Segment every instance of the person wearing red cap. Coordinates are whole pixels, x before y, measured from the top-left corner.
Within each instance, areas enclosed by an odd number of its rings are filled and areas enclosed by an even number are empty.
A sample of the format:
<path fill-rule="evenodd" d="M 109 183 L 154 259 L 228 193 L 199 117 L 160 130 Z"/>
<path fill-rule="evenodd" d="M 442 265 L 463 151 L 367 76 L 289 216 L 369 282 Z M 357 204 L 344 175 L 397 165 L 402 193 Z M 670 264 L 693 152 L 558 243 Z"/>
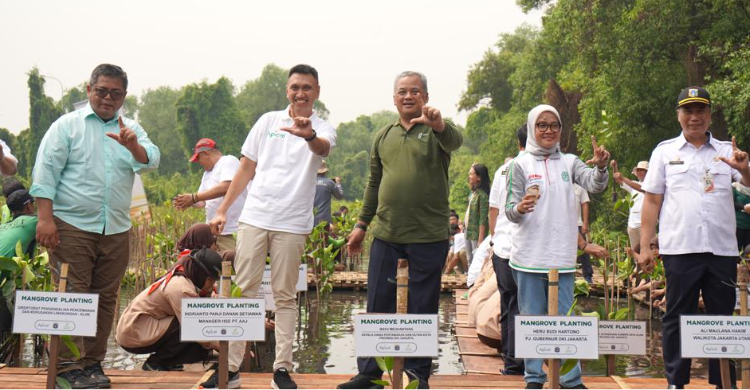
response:
<path fill-rule="evenodd" d="M 747 153 L 738 149 L 734 136 L 731 142 L 716 140 L 709 130 L 711 119 L 711 99 L 708 91 L 698 86 L 683 89 L 677 100 L 677 118 L 682 130 L 679 136 L 662 142 L 654 149 L 648 165 L 649 170 L 641 186 L 645 194 L 641 218 L 641 248 L 648 248 L 655 235 L 657 220 L 659 225 L 659 253 L 663 261 L 667 283 L 666 296 L 667 306 L 662 321 L 665 372 L 670 388 L 682 388 L 690 382 L 691 360 L 681 358 L 680 329 L 680 316 L 698 314 L 698 299 L 702 294 L 706 315 L 732 316 L 735 307 L 738 251 L 735 230 L 736 224 L 732 191 L 732 181 L 741 181 L 743 185 L 750 185 L 750 167 Z M 731 383 L 722 383 L 718 359 L 709 359 L 709 382 L 720 388 L 732 388 L 737 384 L 734 363 L 730 369 Z M 648 250 L 641 250 L 636 260 L 644 272 L 652 272 L 655 254 Z"/>
<path fill-rule="evenodd" d="M 313 210 L 317 171 L 336 143 L 335 128 L 318 116 L 312 108 L 320 93 L 317 70 L 308 65 L 297 65 L 290 70 L 286 90 L 289 106 L 284 110 L 267 113 L 260 117 L 249 133 L 241 150 L 244 157 L 215 218 L 210 223 L 215 233 L 222 232 L 228 222 L 228 210 L 248 184 L 253 179 L 239 222 L 238 241 L 235 263 L 237 285 L 241 288 L 243 297 L 255 298 L 261 284 L 267 256 L 271 259 L 271 282 L 276 308 L 276 357 L 273 365 L 274 373 L 271 385 L 275 388 L 297 388 L 289 373 L 293 367 L 292 355 L 297 319 L 296 285 L 299 277 L 298 271 L 307 238 L 313 227 Z M 230 376 L 237 373 L 245 351 L 245 342 L 229 342 L 229 366 Z M 200 385 L 204 388 L 216 388 L 218 383 L 218 373 Z"/>
<path fill-rule="evenodd" d="M 211 221 L 216 216 L 217 210 L 221 204 L 240 165 L 239 159 L 230 155 L 223 155 L 213 139 L 203 138 L 196 143 L 193 154 L 189 161 L 199 163 L 205 171 L 197 192 L 177 195 L 174 199 L 174 205 L 179 210 L 184 210 L 189 207 L 204 208 L 206 213 L 206 222 Z M 220 250 L 235 250 L 236 246 L 234 234 L 238 229 L 239 218 L 248 192 L 244 189 L 227 211 L 227 221 L 224 229 L 217 237 L 217 245 Z"/>

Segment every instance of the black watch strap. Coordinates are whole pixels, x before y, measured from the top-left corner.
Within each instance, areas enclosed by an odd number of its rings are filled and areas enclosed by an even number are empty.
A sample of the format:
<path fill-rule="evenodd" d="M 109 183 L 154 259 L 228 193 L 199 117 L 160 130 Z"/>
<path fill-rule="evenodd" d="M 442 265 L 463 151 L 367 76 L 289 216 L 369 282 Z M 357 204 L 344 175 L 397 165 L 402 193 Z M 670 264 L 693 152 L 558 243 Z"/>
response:
<path fill-rule="evenodd" d="M 358 228 L 364 230 L 362 231 L 367 231 L 368 226 L 364 224 L 360 223 L 355 223 L 354 228 Z"/>
<path fill-rule="evenodd" d="M 304 138 L 305 141 L 310 142 L 317 138 L 317 134 L 315 130 L 313 128 L 312 133 L 312 135 L 310 137 L 306 138 Z"/>

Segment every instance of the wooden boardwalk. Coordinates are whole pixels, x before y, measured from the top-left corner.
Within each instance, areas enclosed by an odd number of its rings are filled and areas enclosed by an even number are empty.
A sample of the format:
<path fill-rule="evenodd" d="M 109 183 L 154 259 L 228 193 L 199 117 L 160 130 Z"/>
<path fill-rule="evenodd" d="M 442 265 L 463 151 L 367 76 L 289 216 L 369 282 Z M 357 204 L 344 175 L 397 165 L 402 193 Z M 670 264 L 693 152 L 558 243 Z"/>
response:
<path fill-rule="evenodd" d="M 159 389 L 168 388 L 187 389 L 196 388 L 206 375 L 206 373 L 193 371 L 179 372 L 148 372 L 137 370 L 124 371 L 116 370 L 104 370 L 111 379 L 113 389 Z M 516 389 L 526 386 L 520 376 L 509 376 L 478 374 L 467 375 L 433 375 L 430 379 L 430 388 L 441 389 Z M 44 388 L 46 380 L 46 370 L 37 368 L 14 368 L 6 367 L 0 369 L 0 389 L 13 389 L 24 388 L 37 389 Z M 666 381 L 661 379 L 610 377 L 584 377 L 584 383 L 591 389 L 633 389 L 666 388 Z M 346 381 L 354 375 L 330 374 L 292 374 L 300 389 L 319 389 L 334 388 L 340 383 Z M 242 389 L 268 389 L 271 385 L 272 373 L 241 373 Z M 713 388 L 704 380 L 695 380 L 686 388 Z"/>

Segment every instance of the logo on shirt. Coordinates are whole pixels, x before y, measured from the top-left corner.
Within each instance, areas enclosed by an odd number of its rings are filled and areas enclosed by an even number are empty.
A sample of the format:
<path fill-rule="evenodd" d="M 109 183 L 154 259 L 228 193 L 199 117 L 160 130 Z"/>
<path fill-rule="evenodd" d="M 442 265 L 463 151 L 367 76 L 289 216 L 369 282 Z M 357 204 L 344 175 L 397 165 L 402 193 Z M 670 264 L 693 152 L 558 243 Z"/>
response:
<path fill-rule="evenodd" d="M 570 178 L 569 179 L 569 175 L 567 171 L 563 171 L 561 174 L 562 180 L 566 182 L 569 182 Z"/>
<path fill-rule="evenodd" d="M 543 181 L 543 177 L 541 175 L 535 174 L 531 174 L 529 175 L 528 176 L 528 182 L 531 183 L 539 182 Z"/>
<path fill-rule="evenodd" d="M 286 135 L 286 133 L 281 131 L 275 130 L 273 130 L 268 133 L 269 135 L 269 139 L 279 138 L 280 139 L 285 139 Z"/>

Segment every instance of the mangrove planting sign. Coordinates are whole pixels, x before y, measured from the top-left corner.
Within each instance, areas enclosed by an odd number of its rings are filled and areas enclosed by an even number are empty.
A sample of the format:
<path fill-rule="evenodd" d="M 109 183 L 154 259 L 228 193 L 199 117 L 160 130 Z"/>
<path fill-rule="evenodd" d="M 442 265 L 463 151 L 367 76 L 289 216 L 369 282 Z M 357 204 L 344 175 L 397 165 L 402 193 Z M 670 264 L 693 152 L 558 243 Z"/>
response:
<path fill-rule="evenodd" d="M 599 353 L 605 355 L 646 355 L 646 322 L 640 321 L 599 321 Z"/>
<path fill-rule="evenodd" d="M 261 299 L 238 298 L 234 299 L 222 298 L 217 299 L 207 298 L 182 299 L 181 341 L 263 341 L 265 336 L 265 301 Z"/>
<path fill-rule="evenodd" d="M 724 316 L 712 315 L 708 316 L 682 315 L 680 321 L 681 352 L 683 358 L 727 358 L 750 359 L 750 316 Z"/>
<path fill-rule="evenodd" d="M 361 314 L 354 317 L 355 353 L 356 357 L 374 357 L 379 356 L 402 357 L 438 357 L 438 315 L 402 314 Z"/>
<path fill-rule="evenodd" d="M 516 315 L 515 320 L 516 338 L 515 342 L 516 348 L 516 357 L 523 358 L 558 359 L 598 359 L 599 355 L 598 344 L 598 319 L 594 317 L 552 316 L 536 316 Z"/>
<path fill-rule="evenodd" d="M 16 297 L 13 321 L 13 333 L 64 335 L 96 337 L 97 325 L 98 303 L 99 294 L 64 293 L 28 291 L 16 291 Z"/>

